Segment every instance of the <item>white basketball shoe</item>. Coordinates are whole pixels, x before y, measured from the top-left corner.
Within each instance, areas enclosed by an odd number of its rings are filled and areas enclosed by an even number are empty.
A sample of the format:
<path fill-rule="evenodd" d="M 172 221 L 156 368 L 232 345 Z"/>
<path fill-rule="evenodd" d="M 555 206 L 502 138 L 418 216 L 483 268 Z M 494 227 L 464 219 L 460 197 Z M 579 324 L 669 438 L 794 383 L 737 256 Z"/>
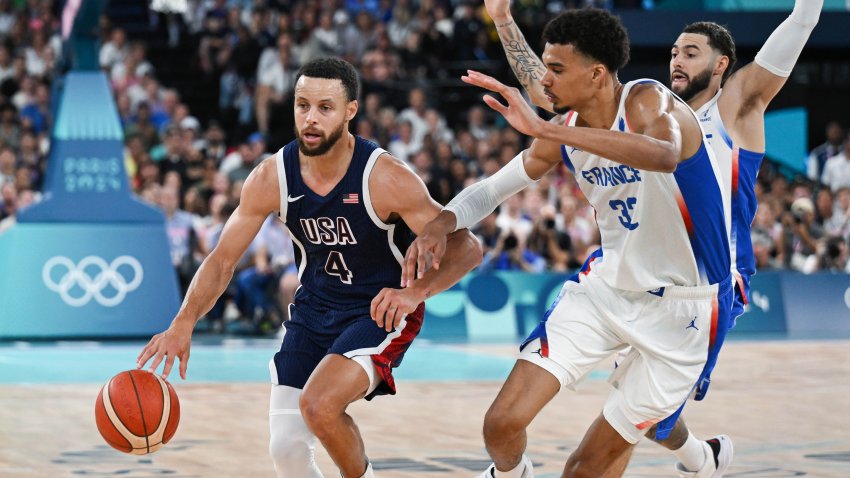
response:
<path fill-rule="evenodd" d="M 703 466 L 700 470 L 693 472 L 684 470 L 681 463 L 677 463 L 676 468 L 681 478 L 721 478 L 731 463 L 733 456 L 733 446 L 731 438 L 726 435 L 719 435 L 704 442 L 706 448 L 708 458 Z"/>
<path fill-rule="evenodd" d="M 521 465 L 524 465 L 524 469 L 521 478 L 534 478 L 533 471 L 533 465 L 531 461 L 527 456 L 523 455 Z M 491 464 L 487 469 L 487 470 L 477 477 L 475 478 L 495 478 L 495 465 Z"/>

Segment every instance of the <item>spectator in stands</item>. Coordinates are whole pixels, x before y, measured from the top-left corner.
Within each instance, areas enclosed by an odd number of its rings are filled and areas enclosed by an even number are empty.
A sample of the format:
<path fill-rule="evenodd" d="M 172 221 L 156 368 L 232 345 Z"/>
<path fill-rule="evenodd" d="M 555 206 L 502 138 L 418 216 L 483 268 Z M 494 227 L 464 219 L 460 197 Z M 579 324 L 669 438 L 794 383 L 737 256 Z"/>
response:
<path fill-rule="evenodd" d="M 826 129 L 826 142 L 813 149 L 809 155 L 807 163 L 807 174 L 810 180 L 819 182 L 823 182 L 822 176 L 824 171 L 824 167 L 827 160 L 841 152 L 843 147 L 843 140 L 845 136 L 842 126 L 837 122 L 828 122 Z"/>
<path fill-rule="evenodd" d="M 421 143 L 416 140 L 413 134 L 412 122 L 403 119 L 399 124 L 397 137 L 390 142 L 387 149 L 393 156 L 409 164 L 412 158 L 421 148 Z"/>
<path fill-rule="evenodd" d="M 428 124 L 426 117 L 427 105 L 425 91 L 419 87 L 412 88 L 408 95 L 408 107 L 402 110 L 397 119 L 398 124 L 405 122 L 409 122 L 412 129 L 412 139 L 414 143 L 421 144 L 425 135 L 429 131 Z"/>
<path fill-rule="evenodd" d="M 36 83 L 34 101 L 27 104 L 21 109 L 20 115 L 22 126 L 26 129 L 30 129 L 37 135 L 49 132 L 52 124 L 52 120 L 50 108 L 50 90 L 48 85 L 42 81 Z"/>
<path fill-rule="evenodd" d="M 0 107 L 0 142 L 5 145 L 15 150 L 19 146 L 20 130 L 18 123 L 17 110 L 15 106 L 10 103 L 3 103 Z"/>
<path fill-rule="evenodd" d="M 17 207 L 17 198 L 18 194 L 14 181 L 4 181 L 0 186 L 0 221 L 10 217 L 14 217 Z"/>
<path fill-rule="evenodd" d="M 179 208 L 179 188 L 172 186 L 161 188 L 158 195 L 158 204 L 166 219 L 166 231 L 168 238 L 172 264 L 178 275 L 182 291 L 185 292 L 197 268 L 200 264 L 196 259 L 194 254 L 199 248 L 194 227 L 194 219 L 191 214 Z"/>
<path fill-rule="evenodd" d="M 850 187 L 850 134 L 844 140 L 843 148 L 841 152 L 827 160 L 825 164 L 822 176 L 822 182 L 834 192 L 844 188 Z"/>
<path fill-rule="evenodd" d="M 254 242 L 254 258 L 253 265 L 240 272 L 236 278 L 239 305 L 243 316 L 251 318 L 254 331 L 264 333 L 275 330 L 285 318 L 284 314 L 294 296 L 294 292 L 299 284 L 292 240 L 283 222 L 271 214 L 263 224 Z M 278 291 L 282 301 L 277 302 Z"/>
<path fill-rule="evenodd" d="M 545 262 L 544 258 L 526 247 L 525 242 L 520 240 L 517 235 L 511 232 L 507 232 L 501 236 L 497 242 L 495 247 L 485 255 L 478 271 L 485 272 L 492 270 L 513 271 L 521 271 L 539 273 L 545 270 Z"/>
<path fill-rule="evenodd" d="M 570 236 L 563 232 L 556 229 L 555 208 L 549 203 L 540 208 L 540 213 L 535 220 L 533 228 L 528 238 L 529 249 L 542 257 L 546 262 L 548 268 L 555 271 L 564 272 L 572 269 L 572 264 L 576 263 L 570 252 L 572 248 Z"/>
<path fill-rule="evenodd" d="M 13 149 L 4 146 L 0 151 L 0 187 L 1 187 L 8 183 L 15 184 L 16 178 L 16 157 Z"/>
<path fill-rule="evenodd" d="M 294 60 L 292 53 L 292 36 L 287 33 L 281 33 L 278 37 L 275 49 L 266 49 L 261 55 L 257 71 L 257 88 L 255 98 L 256 117 L 259 131 L 265 134 L 269 132 L 273 122 L 287 123 L 286 118 L 292 117 L 292 93 L 294 86 L 294 75 L 297 69 L 297 64 Z"/>
<path fill-rule="evenodd" d="M 810 274 L 817 269 L 817 253 L 819 240 L 824 237 L 823 227 L 815 222 L 815 209 L 812 200 L 807 197 L 802 197 L 795 200 L 792 204 L 789 213 L 784 216 L 783 223 L 786 228 L 786 237 L 790 238 L 789 244 L 785 246 L 790 248 L 791 253 L 789 265 L 792 269 Z"/>
<path fill-rule="evenodd" d="M 125 31 L 119 27 L 115 27 L 111 32 L 109 41 L 102 44 L 99 53 L 99 64 L 102 69 L 109 72 L 119 63 L 123 63 L 129 52 L 129 46 L 127 42 Z"/>

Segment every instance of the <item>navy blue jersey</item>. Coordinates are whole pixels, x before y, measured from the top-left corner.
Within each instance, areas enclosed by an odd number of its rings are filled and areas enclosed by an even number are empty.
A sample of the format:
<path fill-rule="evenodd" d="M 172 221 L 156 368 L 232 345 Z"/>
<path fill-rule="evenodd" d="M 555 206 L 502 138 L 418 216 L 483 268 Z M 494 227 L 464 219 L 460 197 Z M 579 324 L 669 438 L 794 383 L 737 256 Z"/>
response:
<path fill-rule="evenodd" d="M 338 310 L 345 310 L 368 306 L 381 289 L 388 287 L 400 288 L 401 264 L 404 254 L 414 237 L 409 228 L 402 222 L 395 224 L 384 223 L 377 215 L 372 207 L 368 185 L 368 178 L 379 156 L 386 152 L 373 143 L 356 136 L 352 160 L 345 175 L 327 195 L 321 196 L 310 189 L 302 180 L 297 142 L 293 141 L 280 150 L 276 156 L 281 195 L 280 215 L 290 232 L 293 240 L 301 285 L 295 296 L 295 305 L 323 304 Z"/>

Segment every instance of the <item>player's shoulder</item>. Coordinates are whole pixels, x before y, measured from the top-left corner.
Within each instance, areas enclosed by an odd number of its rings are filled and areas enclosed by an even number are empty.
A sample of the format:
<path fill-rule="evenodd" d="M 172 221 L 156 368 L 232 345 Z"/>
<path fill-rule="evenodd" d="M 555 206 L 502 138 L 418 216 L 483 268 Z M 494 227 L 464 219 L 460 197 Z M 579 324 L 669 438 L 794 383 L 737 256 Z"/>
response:
<path fill-rule="evenodd" d="M 639 80 L 630 87 L 626 101 L 626 107 L 631 107 L 659 105 L 663 102 L 673 98 L 672 92 L 664 85 L 654 80 Z"/>
<path fill-rule="evenodd" d="M 261 203 L 266 202 L 270 204 L 276 205 L 280 187 L 279 183 L 277 167 L 276 154 L 271 154 L 262 160 L 252 171 L 246 180 L 242 192 L 242 202 L 247 198 Z M 269 194 L 277 191 L 278 194 Z"/>

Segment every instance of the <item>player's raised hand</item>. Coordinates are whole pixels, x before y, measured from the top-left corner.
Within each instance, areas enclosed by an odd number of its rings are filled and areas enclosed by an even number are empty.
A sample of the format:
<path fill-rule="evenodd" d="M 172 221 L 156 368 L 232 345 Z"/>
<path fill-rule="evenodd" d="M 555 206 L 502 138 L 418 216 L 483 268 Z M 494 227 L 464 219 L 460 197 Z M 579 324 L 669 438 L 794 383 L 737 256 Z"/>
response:
<path fill-rule="evenodd" d="M 370 310 L 371 316 L 378 326 L 389 332 L 398 327 L 404 316 L 415 311 L 421 302 L 425 300 L 425 295 L 414 288 L 399 289 L 387 288 L 383 288 L 379 293 L 372 301 Z"/>
<path fill-rule="evenodd" d="M 465 82 L 499 94 L 506 100 L 507 105 L 503 105 L 498 99 L 490 95 L 484 95 L 484 102 L 493 109 L 503 115 L 508 122 L 518 131 L 523 134 L 536 137 L 541 124 L 546 124 L 527 103 L 517 88 L 507 86 L 490 76 L 473 70 L 468 70 L 466 75 L 460 78 Z"/>
<path fill-rule="evenodd" d="M 510 0 L 485 0 L 485 6 L 489 15 L 497 25 L 507 22 L 511 18 L 510 7 Z"/>
<path fill-rule="evenodd" d="M 180 359 L 179 371 L 181 378 L 185 380 L 188 361 L 190 353 L 191 336 L 194 324 L 186 326 L 175 321 L 166 331 L 155 335 L 142 350 L 137 359 L 137 369 L 143 368 L 148 361 L 152 359 L 149 371 L 154 373 L 162 361 L 166 359 L 162 374 L 163 379 L 167 379 L 176 358 Z"/>

